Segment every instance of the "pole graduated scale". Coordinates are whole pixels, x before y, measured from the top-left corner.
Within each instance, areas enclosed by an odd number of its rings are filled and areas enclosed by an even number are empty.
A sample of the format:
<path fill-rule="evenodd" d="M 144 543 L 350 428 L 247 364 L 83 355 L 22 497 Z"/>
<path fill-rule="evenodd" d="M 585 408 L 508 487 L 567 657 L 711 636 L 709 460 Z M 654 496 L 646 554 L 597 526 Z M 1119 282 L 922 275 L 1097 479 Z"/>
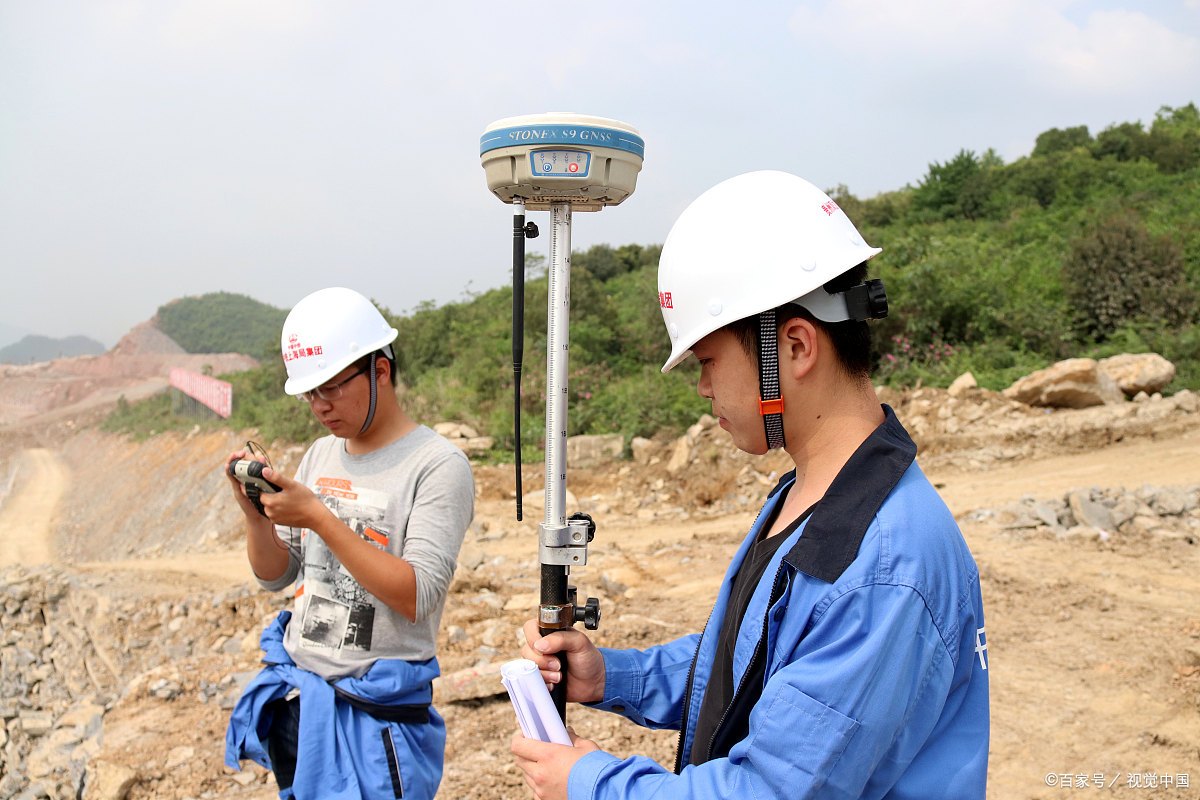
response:
<path fill-rule="evenodd" d="M 543 635 L 569 628 L 581 620 L 591 630 L 598 628 L 600 613 L 598 600 L 589 597 L 584 607 L 576 607 L 575 587 L 567 585 L 570 567 L 586 564 L 588 546 L 596 529 L 591 517 L 566 510 L 566 460 L 571 242 L 572 211 L 596 211 L 620 203 L 633 193 L 644 155 L 644 143 L 634 127 L 616 120 L 570 113 L 550 113 L 500 119 L 487 127 L 480 138 L 480 155 L 489 190 L 503 202 L 513 204 L 513 331 L 514 417 L 517 520 L 522 519 L 520 407 L 520 381 L 523 352 L 524 240 L 538 236 L 537 225 L 524 219 L 526 210 L 549 210 L 551 226 L 548 278 L 547 393 L 545 415 L 545 517 L 540 526 L 539 555 L 541 570 L 539 625 Z M 567 675 L 565 659 L 560 659 L 563 677 L 552 693 L 559 715 L 564 718 Z"/>

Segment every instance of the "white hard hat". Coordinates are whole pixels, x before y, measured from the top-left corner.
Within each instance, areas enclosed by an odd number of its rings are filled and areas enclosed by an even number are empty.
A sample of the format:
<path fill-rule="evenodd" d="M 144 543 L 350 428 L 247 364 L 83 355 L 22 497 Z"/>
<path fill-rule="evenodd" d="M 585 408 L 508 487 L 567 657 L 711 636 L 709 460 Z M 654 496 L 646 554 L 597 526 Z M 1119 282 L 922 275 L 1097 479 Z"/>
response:
<path fill-rule="evenodd" d="M 328 381 L 357 360 L 375 351 L 386 348 L 386 354 L 393 357 L 389 345 L 398 335 L 371 301 L 358 292 L 347 288 L 333 287 L 317 291 L 300 300 L 287 316 L 282 329 L 281 349 L 288 376 L 284 389 L 288 395 L 296 395 L 313 389 Z"/>
<path fill-rule="evenodd" d="M 794 301 L 819 318 L 831 323 L 861 316 L 848 310 L 844 296 L 827 294 L 821 286 L 882 251 L 867 244 L 847 216 L 828 195 L 804 179 L 781 171 L 759 171 L 739 175 L 718 184 L 693 201 L 675 222 L 663 246 L 658 271 L 659 301 L 672 346 L 671 354 L 661 371 L 665 373 L 685 359 L 697 341 L 723 326 Z"/>

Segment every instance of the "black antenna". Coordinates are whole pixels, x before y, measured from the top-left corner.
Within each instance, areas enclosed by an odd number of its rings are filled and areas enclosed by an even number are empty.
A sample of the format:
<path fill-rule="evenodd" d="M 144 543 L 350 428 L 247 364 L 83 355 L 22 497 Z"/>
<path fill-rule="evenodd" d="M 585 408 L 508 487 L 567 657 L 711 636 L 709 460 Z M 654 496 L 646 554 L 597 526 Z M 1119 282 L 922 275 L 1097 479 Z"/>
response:
<path fill-rule="evenodd" d="M 523 519 L 522 500 L 521 420 L 521 369 L 523 358 L 524 279 L 525 275 L 525 238 L 536 238 L 538 234 L 537 226 L 533 222 L 525 223 L 525 209 L 523 201 L 514 199 L 513 238 L 513 309 L 512 352 L 514 376 L 514 410 L 516 517 L 519 522 Z"/>

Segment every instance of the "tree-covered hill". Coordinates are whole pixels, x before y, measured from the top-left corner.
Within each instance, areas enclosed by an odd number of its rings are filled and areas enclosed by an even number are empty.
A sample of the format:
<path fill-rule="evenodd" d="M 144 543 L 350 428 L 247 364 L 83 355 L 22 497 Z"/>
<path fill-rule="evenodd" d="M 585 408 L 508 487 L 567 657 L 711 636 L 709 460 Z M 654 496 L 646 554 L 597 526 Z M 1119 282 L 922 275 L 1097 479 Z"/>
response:
<path fill-rule="evenodd" d="M 281 328 L 287 312 L 244 295 L 225 292 L 216 292 L 172 301 L 160 307 L 156 315 L 156 326 L 189 353 L 217 353 L 236 352 L 258 358 L 277 353 Z"/>
<path fill-rule="evenodd" d="M 1033 152 L 1006 165 L 995 152 L 964 152 L 932 165 L 916 184 L 862 200 L 841 185 L 829 191 L 871 243 L 883 248 L 870 267 L 887 285 L 892 314 L 874 326 L 878 384 L 944 386 L 969 369 L 986 388 L 1001 389 L 1023 374 L 1069 356 L 1155 351 L 1176 363 L 1180 373 L 1168 391 L 1200 387 L 1200 113 L 1195 104 L 1161 109 L 1149 126 L 1136 122 L 1117 123 L 1093 135 L 1086 127 L 1049 130 L 1038 136 Z M 695 392 L 695 366 L 687 363 L 664 377 L 658 371 L 669 351 L 657 301 L 658 246 L 598 246 L 572 256 L 569 434 L 619 432 L 629 436 L 681 430 L 708 408 Z M 404 315 L 388 314 L 400 332 L 398 349 L 407 405 L 420 420 L 464 419 L 494 436 L 502 449 L 512 446 L 511 288 L 501 287 L 441 306 L 425 304 Z M 303 439 L 315 431 L 305 407 L 280 400 L 283 366 L 274 358 L 259 370 L 235 376 L 235 425 L 256 425 L 265 435 Z M 546 278 L 541 256 L 531 256 L 527 266 L 522 445 L 528 451 L 541 446 L 545 383 Z M 257 314 L 263 330 L 251 337 L 246 326 L 214 325 L 230 337 L 217 348 L 260 355 L 260 341 L 276 343 L 284 311 Z M 198 332 L 175 340 L 192 350 L 215 315 L 205 314 L 187 328 Z M 729 264 L 730 280 L 737 280 L 738 264 Z"/>
<path fill-rule="evenodd" d="M 1183 368 L 1175 387 L 1200 385 L 1200 332 L 1197 328 L 1197 291 L 1200 286 L 1200 111 L 1192 104 L 1176 109 L 1163 107 L 1148 129 L 1137 123 L 1116 123 L 1092 137 L 1085 126 L 1039 134 L 1033 153 L 1006 165 L 991 151 L 979 156 L 964 150 L 945 163 L 934 163 L 918 185 L 860 202 L 841 187 L 834 194 L 870 241 L 885 248 L 871 268 L 887 282 L 894 311 L 878 328 L 882 378 L 910 383 L 924 373 L 926 382 L 944 382 L 966 367 L 986 374 L 995 389 L 1026 367 L 1089 351 L 1157 350 Z"/>
<path fill-rule="evenodd" d="M 85 336 L 71 336 L 63 338 L 52 338 L 33 334 L 25 336 L 18 341 L 0 349 L 0 363 L 21 364 L 53 360 L 58 358 L 85 355 L 93 355 L 105 352 L 106 348 L 100 342 Z"/>

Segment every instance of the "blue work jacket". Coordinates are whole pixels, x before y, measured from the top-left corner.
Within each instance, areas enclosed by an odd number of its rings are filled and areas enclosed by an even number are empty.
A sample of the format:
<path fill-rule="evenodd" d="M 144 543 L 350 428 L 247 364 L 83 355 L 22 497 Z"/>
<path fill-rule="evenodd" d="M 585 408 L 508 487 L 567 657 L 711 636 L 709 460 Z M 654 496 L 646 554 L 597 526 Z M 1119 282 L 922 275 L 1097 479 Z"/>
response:
<path fill-rule="evenodd" d="M 225 764 L 239 770 L 241 759 L 251 759 L 266 768 L 271 768 L 265 740 L 272 718 L 264 709 L 270 702 L 284 697 L 294 688 L 299 690 L 300 710 L 295 777 L 291 788 L 280 791 L 281 798 L 348 800 L 367 798 L 432 800 L 441 780 L 446 736 L 444 722 L 432 707 L 428 707 L 428 722 L 413 724 L 386 721 L 362 709 L 428 705 L 432 698 L 432 680 L 440 673 L 436 659 L 414 662 L 392 659 L 377 660 L 361 678 L 345 677 L 331 683 L 313 673 L 296 666 L 283 647 L 283 635 L 292 612 L 283 610 L 261 636 L 266 667 L 249 683 L 233 709 L 226 734 Z"/>
<path fill-rule="evenodd" d="M 736 639 L 732 676 L 738 693 L 762 690 L 749 711 L 748 732 L 728 747 L 727 754 L 697 765 L 689 764 L 696 719 L 708 683 L 733 576 L 794 475 L 788 475 L 772 493 L 731 564 L 704 632 L 643 651 L 602 649 L 606 671 L 605 697 L 597 705 L 648 727 L 681 729 L 676 773 L 645 757 L 617 758 L 605 752 L 589 752 L 569 773 L 568 798 L 757 798 L 876 798 L 926 800 L 984 798 L 989 738 L 987 648 L 978 570 L 951 513 L 915 462 L 916 446 L 886 405 L 884 421 L 850 459 L 806 521 L 781 544 L 753 594 Z M 759 686 L 742 686 L 746 674 L 761 674 Z"/>

